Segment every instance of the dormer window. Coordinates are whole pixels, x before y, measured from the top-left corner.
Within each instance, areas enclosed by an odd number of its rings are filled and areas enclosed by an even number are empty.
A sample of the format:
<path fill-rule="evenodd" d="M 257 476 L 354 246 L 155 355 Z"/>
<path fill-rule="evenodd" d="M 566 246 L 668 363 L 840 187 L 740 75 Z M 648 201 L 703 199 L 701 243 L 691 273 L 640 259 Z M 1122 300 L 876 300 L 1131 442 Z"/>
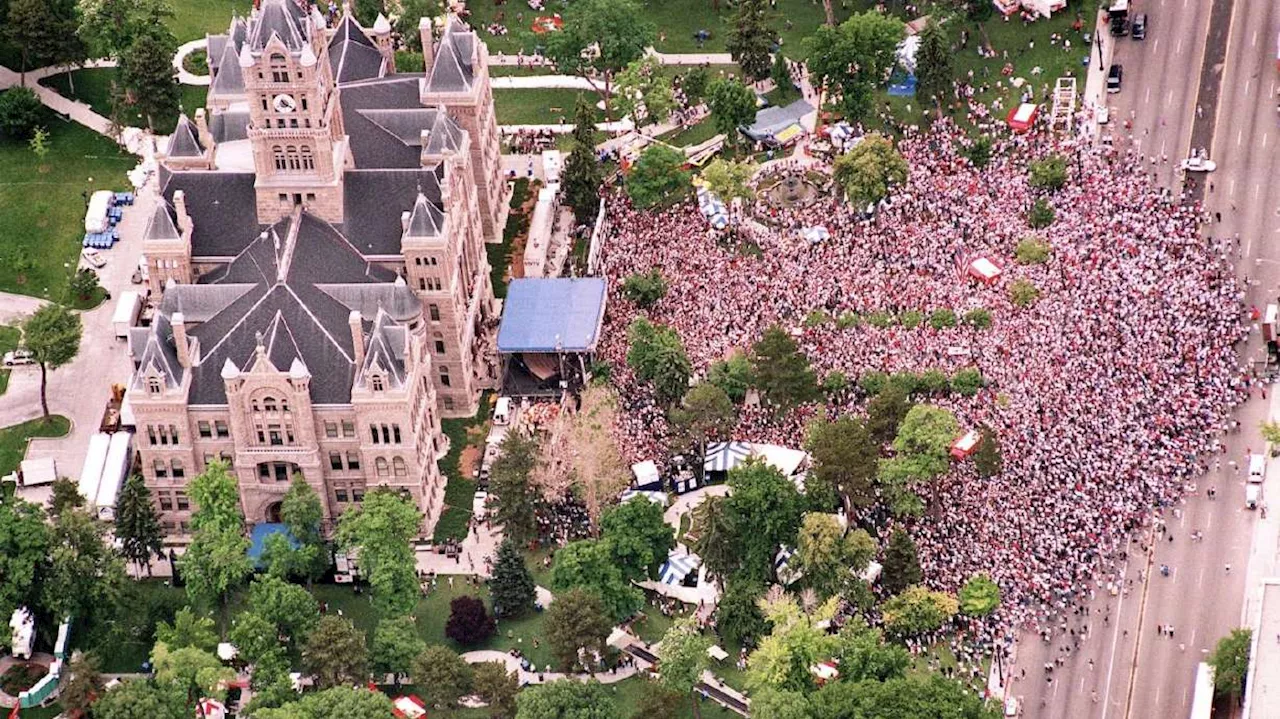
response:
<path fill-rule="evenodd" d="M 154 376 L 147 378 L 147 385 L 149 394 L 158 395 L 162 393 L 163 389 L 163 384 L 160 378 Z"/>
<path fill-rule="evenodd" d="M 270 69 L 273 82 L 284 83 L 289 81 L 288 70 L 286 59 L 282 54 L 273 54 L 270 58 Z"/>
<path fill-rule="evenodd" d="M 373 375 L 371 378 L 371 387 L 374 392 L 381 392 L 385 390 L 384 380 L 381 375 Z"/>

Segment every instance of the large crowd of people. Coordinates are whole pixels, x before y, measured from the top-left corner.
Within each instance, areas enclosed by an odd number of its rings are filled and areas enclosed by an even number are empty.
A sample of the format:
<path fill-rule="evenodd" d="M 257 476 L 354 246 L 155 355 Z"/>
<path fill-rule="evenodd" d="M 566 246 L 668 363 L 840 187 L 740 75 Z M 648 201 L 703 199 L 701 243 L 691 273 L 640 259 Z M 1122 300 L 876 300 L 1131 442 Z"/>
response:
<path fill-rule="evenodd" d="M 994 627 L 1056 628 L 1061 615 L 1090 592 L 1107 590 L 1133 530 L 1148 521 L 1152 508 L 1175 502 L 1196 473 L 1213 462 L 1231 410 L 1253 387 L 1234 350 L 1247 333 L 1241 291 L 1230 265 L 1232 240 L 1199 236 L 1203 216 L 1195 205 L 1173 202 L 1150 182 L 1143 159 L 1076 146 L 1072 140 L 1039 133 L 997 140 L 989 166 L 977 169 L 960 153 L 965 134 L 941 121 L 928 131 L 906 129 L 897 146 L 910 167 L 909 179 L 869 218 L 829 195 L 800 209 L 750 208 L 740 231 L 749 233 L 753 252 L 711 230 L 692 201 L 658 212 L 637 211 L 620 195 L 611 200 L 604 263 L 611 290 L 601 350 L 622 396 L 615 438 L 629 461 L 662 460 L 669 451 L 664 410 L 626 367 L 627 327 L 641 312 L 620 291 L 623 278 L 658 267 L 668 283 L 667 295 L 644 315 L 678 330 L 697 375 L 715 361 L 747 349 L 773 323 L 793 332 L 820 376 L 839 370 L 852 380 L 868 372 L 980 369 L 988 387 L 972 398 L 953 395 L 928 400 L 953 409 L 963 429 L 987 426 L 995 432 L 1004 458 L 1001 474 L 981 480 L 970 462 L 954 463 L 924 521 L 905 521 L 918 544 L 926 584 L 955 592 L 972 574 L 987 573 L 999 583 L 1005 596 Z M 988 309 L 994 321 L 987 329 L 853 325 L 802 321 L 816 309 L 828 314 L 952 310 L 958 315 L 978 307 Z M 743 407 L 733 439 L 801 446 L 805 423 L 824 407 L 810 404 L 779 417 L 758 408 Z M 1028 183 L 1028 161 L 1052 152 L 1067 157 L 1071 181 L 1049 197 L 1057 219 L 1041 231 L 1029 228 L 1026 211 L 1042 192 Z M 1017 264 L 1013 248 L 1031 234 L 1049 243 L 1053 254 L 1045 264 Z M 986 285 L 964 272 L 970 260 L 982 256 L 1004 268 L 998 281 Z M 1025 309 L 1010 302 L 1009 283 L 1018 278 L 1035 283 L 1040 297 Z M 827 411 L 862 414 L 866 400 L 856 392 Z M 800 237 L 801 228 L 826 226 L 831 238 L 815 244 Z"/>

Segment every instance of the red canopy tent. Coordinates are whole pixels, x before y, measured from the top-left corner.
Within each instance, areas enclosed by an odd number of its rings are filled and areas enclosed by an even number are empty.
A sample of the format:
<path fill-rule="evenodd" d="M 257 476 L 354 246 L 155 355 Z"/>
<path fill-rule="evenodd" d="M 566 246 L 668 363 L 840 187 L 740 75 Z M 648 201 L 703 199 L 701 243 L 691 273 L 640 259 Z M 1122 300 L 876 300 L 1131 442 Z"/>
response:
<path fill-rule="evenodd" d="M 963 460 L 973 455 L 981 442 L 981 436 L 976 430 L 971 430 L 953 442 L 950 449 L 950 453 L 953 458 L 957 460 Z"/>
<path fill-rule="evenodd" d="M 393 701 L 393 714 L 402 719 L 414 719 L 425 718 L 427 714 L 425 702 L 415 695 L 397 697 Z"/>
<path fill-rule="evenodd" d="M 1007 117 L 1007 122 L 1013 131 L 1020 133 L 1024 133 L 1030 130 L 1038 115 L 1039 105 L 1028 103 L 1024 103 L 1010 110 Z"/>
<path fill-rule="evenodd" d="M 993 284 L 1003 272 L 1002 268 L 990 259 L 984 256 L 978 256 L 969 263 L 968 272 L 970 276 L 987 284 Z"/>

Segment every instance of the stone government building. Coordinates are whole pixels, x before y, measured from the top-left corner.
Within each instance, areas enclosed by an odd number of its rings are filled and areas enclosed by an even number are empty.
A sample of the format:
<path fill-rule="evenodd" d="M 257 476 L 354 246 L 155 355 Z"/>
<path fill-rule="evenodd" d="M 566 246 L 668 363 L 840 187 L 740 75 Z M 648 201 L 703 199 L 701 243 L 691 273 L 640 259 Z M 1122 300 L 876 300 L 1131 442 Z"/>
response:
<path fill-rule="evenodd" d="M 331 30 L 317 9 L 286 0 L 265 0 L 250 18 L 234 18 L 226 35 L 209 36 L 210 88 L 206 107 L 182 117 L 160 158 L 160 200 L 143 237 L 149 288 L 157 309 L 152 326 L 133 330 L 128 344 L 137 368 L 130 389 L 142 473 L 155 499 L 166 534 L 179 541 L 187 533 L 191 507 L 185 484 L 215 459 L 228 460 L 238 480 L 243 512 L 248 523 L 278 521 L 280 502 L 294 474 L 300 474 L 321 496 L 327 522 L 360 501 L 368 488 L 388 485 L 412 497 L 426 517 L 423 530 L 431 531 L 442 507 L 444 481 L 436 462 L 448 450 L 439 419 L 477 412 L 481 391 L 498 385 L 493 339 L 498 310 L 483 244 L 501 241 L 511 189 L 504 179 L 484 42 L 453 17 L 438 29 L 423 17 L 424 73 L 396 69 L 389 22 L 382 16 L 368 32 L 348 14 Z"/>

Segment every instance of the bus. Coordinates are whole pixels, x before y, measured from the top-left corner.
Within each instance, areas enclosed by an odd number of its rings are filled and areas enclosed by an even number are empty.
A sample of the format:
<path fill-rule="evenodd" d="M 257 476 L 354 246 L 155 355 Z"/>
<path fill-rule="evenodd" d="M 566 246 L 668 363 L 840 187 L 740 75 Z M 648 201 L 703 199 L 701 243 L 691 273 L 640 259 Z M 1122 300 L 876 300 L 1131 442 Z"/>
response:
<path fill-rule="evenodd" d="M 1206 663 L 1200 662 L 1197 668 L 1195 683 L 1195 689 L 1193 697 L 1190 719 L 1210 719 L 1212 713 L 1214 690 L 1213 682 L 1214 672 L 1212 667 Z"/>

